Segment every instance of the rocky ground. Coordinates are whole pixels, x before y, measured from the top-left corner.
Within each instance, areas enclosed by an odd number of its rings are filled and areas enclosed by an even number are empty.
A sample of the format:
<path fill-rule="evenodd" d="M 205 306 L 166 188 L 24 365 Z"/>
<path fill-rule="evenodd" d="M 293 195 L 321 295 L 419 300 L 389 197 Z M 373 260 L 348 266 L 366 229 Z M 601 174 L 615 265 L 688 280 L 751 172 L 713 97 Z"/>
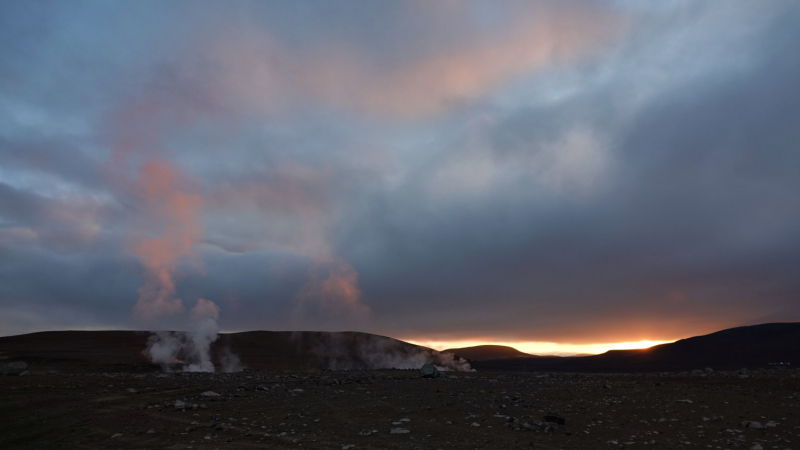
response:
<path fill-rule="evenodd" d="M 232 374 L 125 374 L 105 373 L 93 374 L 33 373 L 29 375 L 0 377 L 0 449 L 68 448 L 73 449 L 420 449 L 603 449 L 625 448 L 800 449 L 800 370 L 762 370 L 748 373 L 728 372 L 669 374 L 634 374 L 460 373 L 436 379 L 420 378 L 416 371 L 381 371 L 288 373 L 255 371 Z"/>

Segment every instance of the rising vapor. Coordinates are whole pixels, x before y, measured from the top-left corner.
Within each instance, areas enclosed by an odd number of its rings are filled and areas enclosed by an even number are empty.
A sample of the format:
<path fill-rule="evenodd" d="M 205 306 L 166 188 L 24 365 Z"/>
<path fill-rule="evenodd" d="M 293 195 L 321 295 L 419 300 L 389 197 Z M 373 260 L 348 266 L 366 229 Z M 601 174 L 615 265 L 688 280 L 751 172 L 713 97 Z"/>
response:
<path fill-rule="evenodd" d="M 139 196 L 143 200 L 148 217 L 161 225 L 162 235 L 141 240 L 134 245 L 133 249 L 145 268 L 145 283 L 138 291 L 139 296 L 133 310 L 138 317 L 147 320 L 184 311 L 184 307 L 180 299 L 176 298 L 175 272 L 182 257 L 193 258 L 192 245 L 200 238 L 202 231 L 198 223 L 198 215 L 202 206 L 202 200 L 199 195 L 182 191 L 180 187 L 184 182 L 178 169 L 170 167 L 165 162 L 155 161 L 144 165 L 137 180 L 140 189 Z"/>

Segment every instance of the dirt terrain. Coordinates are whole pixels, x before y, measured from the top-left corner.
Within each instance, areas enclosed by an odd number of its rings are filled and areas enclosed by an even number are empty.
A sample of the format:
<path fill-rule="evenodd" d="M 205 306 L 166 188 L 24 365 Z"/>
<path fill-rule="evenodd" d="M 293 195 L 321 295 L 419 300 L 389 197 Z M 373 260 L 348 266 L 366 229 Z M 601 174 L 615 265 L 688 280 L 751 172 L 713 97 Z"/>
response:
<path fill-rule="evenodd" d="M 791 368 L 755 371 L 672 374 L 455 373 L 445 378 L 422 378 L 413 370 L 285 372 L 248 371 L 228 374 L 198 373 L 57 373 L 33 370 L 30 375 L 0 377 L 0 449 L 301 449 L 566 449 L 625 448 L 800 449 L 800 371 Z M 566 423 L 557 425 L 558 418 L 547 415 L 561 416 Z"/>

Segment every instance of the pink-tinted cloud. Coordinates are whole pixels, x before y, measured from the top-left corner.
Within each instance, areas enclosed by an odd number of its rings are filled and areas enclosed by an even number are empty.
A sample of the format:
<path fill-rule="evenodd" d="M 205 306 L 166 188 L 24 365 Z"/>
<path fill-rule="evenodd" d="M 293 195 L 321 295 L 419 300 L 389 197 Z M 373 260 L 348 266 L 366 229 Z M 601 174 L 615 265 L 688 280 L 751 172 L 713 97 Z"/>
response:
<path fill-rule="evenodd" d="M 363 318 L 369 314 L 370 308 L 361 301 L 361 292 L 358 286 L 358 273 L 347 261 L 338 257 L 329 257 L 325 258 L 318 258 L 309 269 L 309 280 L 296 294 L 293 301 L 296 314 L 304 315 L 309 313 L 318 312 L 325 314 L 344 315 L 357 318 Z"/>
<path fill-rule="evenodd" d="M 137 316 L 144 319 L 152 319 L 160 316 L 175 314 L 183 311 L 184 307 L 180 299 L 175 298 L 175 272 L 182 257 L 193 257 L 192 246 L 202 235 L 198 217 L 202 207 L 202 198 L 197 194 L 183 190 L 187 183 L 176 167 L 170 167 L 167 163 L 155 160 L 147 163 L 142 166 L 136 182 L 139 197 L 143 203 L 143 213 L 147 218 L 159 224 L 159 234 L 154 237 L 140 239 L 133 245 L 133 250 L 145 267 L 145 284 L 137 290 L 139 295 L 133 310 Z"/>
<path fill-rule="evenodd" d="M 612 39 L 623 26 L 624 21 L 609 11 L 583 4 L 579 7 L 571 2 L 553 2 L 523 9 L 517 18 L 500 30 L 494 29 L 468 34 L 459 44 L 427 49 L 416 57 L 389 64 L 350 42 L 336 41 L 319 45 L 314 50 L 290 51 L 270 36 L 260 31 L 247 30 L 219 37 L 206 45 L 218 66 L 223 67 L 215 93 L 220 100 L 258 109 L 274 110 L 306 101 L 321 102 L 343 108 L 398 117 L 412 117 L 438 113 L 457 103 L 474 99 L 494 90 L 518 76 L 588 54 Z M 446 30 L 453 18 L 440 14 L 429 26 L 438 26 Z M 444 9 L 451 12 L 460 7 L 456 5 Z"/>

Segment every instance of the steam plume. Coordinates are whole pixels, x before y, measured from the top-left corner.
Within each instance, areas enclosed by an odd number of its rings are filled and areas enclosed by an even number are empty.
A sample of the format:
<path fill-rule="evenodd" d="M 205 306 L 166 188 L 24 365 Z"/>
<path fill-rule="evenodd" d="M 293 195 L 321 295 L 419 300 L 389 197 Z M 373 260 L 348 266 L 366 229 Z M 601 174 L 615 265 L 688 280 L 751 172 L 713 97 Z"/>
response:
<path fill-rule="evenodd" d="M 139 189 L 138 194 L 143 201 L 147 216 L 161 225 L 162 234 L 156 237 L 140 240 L 133 249 L 145 267 L 145 283 L 138 291 L 139 296 L 133 310 L 137 316 L 147 320 L 161 316 L 175 314 L 183 311 L 184 307 L 180 299 L 175 298 L 175 285 L 174 276 L 180 257 L 194 257 L 191 247 L 203 232 L 197 224 L 197 217 L 202 206 L 202 199 L 198 194 L 181 191 L 181 185 L 186 183 L 182 178 L 178 170 L 161 161 L 151 161 L 142 166 L 138 180 Z"/>
<path fill-rule="evenodd" d="M 132 249 L 144 266 L 144 283 L 138 290 L 138 297 L 133 309 L 135 316 L 141 320 L 150 321 L 165 316 L 175 315 L 186 311 L 182 300 L 176 297 L 176 272 L 181 261 L 186 258 L 192 261 L 196 258 L 192 248 L 202 235 L 199 218 L 203 203 L 200 195 L 192 190 L 192 184 L 181 172 L 179 168 L 157 159 L 151 159 L 140 167 L 137 178 L 129 185 L 134 195 L 140 202 L 141 216 L 147 219 L 146 229 L 140 230 L 146 237 L 136 239 Z M 200 298 L 189 312 L 187 332 L 156 332 L 149 339 L 145 352 L 152 362 L 159 364 L 165 371 L 180 370 L 194 372 L 214 372 L 215 368 L 211 356 L 211 346 L 219 337 L 219 307 L 211 301 Z M 118 147 L 114 162 L 118 165 L 127 161 L 127 157 L 136 149 L 136 144 L 122 142 Z M 241 370 L 238 358 L 228 352 L 223 357 L 223 370 Z"/>
<path fill-rule="evenodd" d="M 148 346 L 146 352 L 153 362 L 159 364 L 166 371 L 172 371 L 177 364 L 183 371 L 192 372 L 211 372 L 215 371 L 210 352 L 211 344 L 217 340 L 219 329 L 217 322 L 219 315 L 219 307 L 213 302 L 200 298 L 189 314 L 191 322 L 190 330 L 186 332 L 157 332 L 148 339 Z M 230 363 L 224 363 L 223 368 L 234 366 Z"/>
<path fill-rule="evenodd" d="M 308 312 L 309 308 L 319 307 L 325 314 L 345 312 L 360 318 L 368 315 L 370 311 L 369 307 L 361 303 L 361 292 L 358 286 L 358 273 L 348 262 L 339 257 L 331 257 L 327 258 L 317 258 L 316 262 L 309 267 L 309 281 L 294 295 L 295 312 Z"/>
<path fill-rule="evenodd" d="M 418 369 L 425 364 L 433 364 L 441 371 L 474 371 L 467 361 L 456 357 L 451 353 L 445 353 L 382 336 L 352 332 L 310 333 L 296 332 L 292 337 L 298 346 L 307 348 L 313 353 L 331 370 L 398 369 Z"/>

